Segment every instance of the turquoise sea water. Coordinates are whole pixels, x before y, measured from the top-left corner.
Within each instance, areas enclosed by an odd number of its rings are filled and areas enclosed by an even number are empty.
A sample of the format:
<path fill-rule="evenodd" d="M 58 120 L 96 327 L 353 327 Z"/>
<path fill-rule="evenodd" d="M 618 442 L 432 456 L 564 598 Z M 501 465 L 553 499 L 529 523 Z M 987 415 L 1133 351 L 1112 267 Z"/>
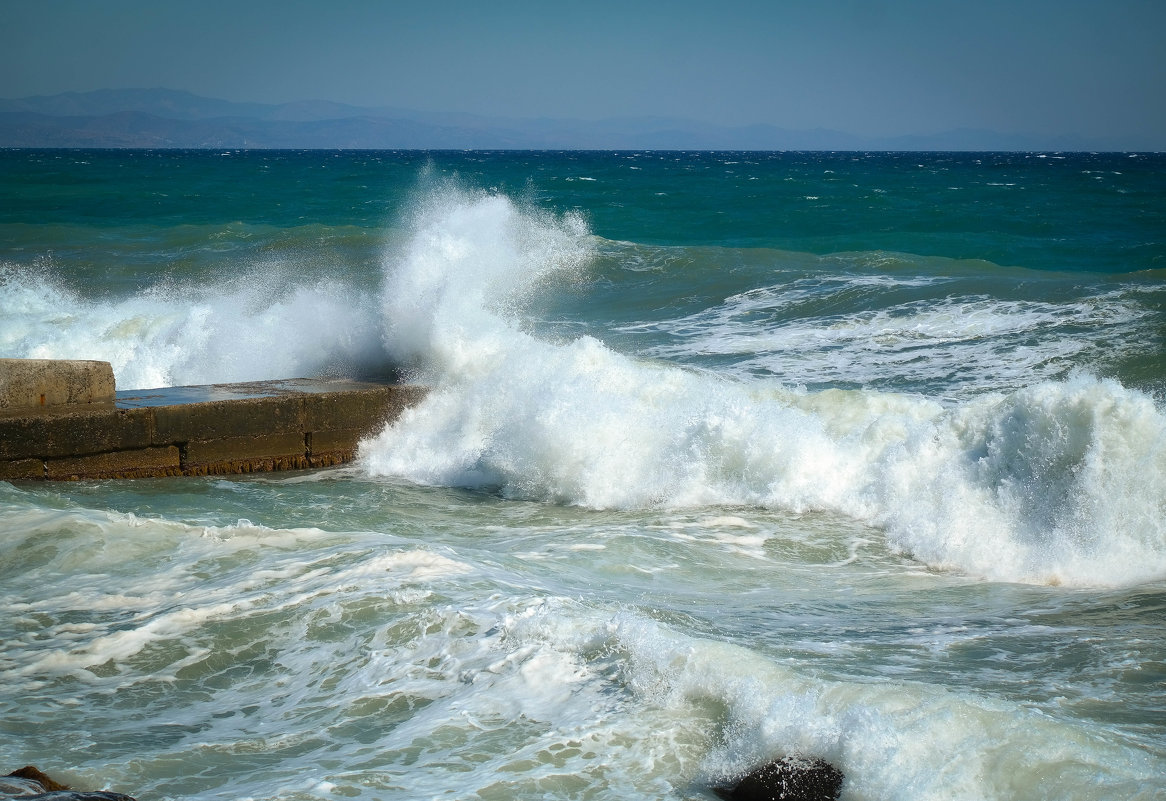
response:
<path fill-rule="evenodd" d="M 823 756 L 845 772 L 843 799 L 1166 799 L 1166 156 L 1149 154 L 555 153 L 0 151 L 0 357 L 108 359 L 123 389 L 318 375 L 397 376 L 433 387 L 426 401 L 362 446 L 359 462 L 338 469 L 248 477 L 0 486 L 0 766 L 32 763 L 79 786 L 107 786 L 148 799 L 710 799 L 709 785 L 785 753 Z"/>

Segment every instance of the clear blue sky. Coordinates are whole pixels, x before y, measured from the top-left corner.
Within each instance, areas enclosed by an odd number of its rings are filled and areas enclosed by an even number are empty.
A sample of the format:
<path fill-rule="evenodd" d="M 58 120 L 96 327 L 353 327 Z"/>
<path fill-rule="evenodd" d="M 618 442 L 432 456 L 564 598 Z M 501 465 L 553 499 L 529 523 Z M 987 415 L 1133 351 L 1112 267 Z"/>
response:
<path fill-rule="evenodd" d="M 1136 136 L 1166 146 L 1166 0 L 724 0 L 653 2 L 598 0 L 433 0 L 403 2 L 274 0 L 0 0 L 0 98 L 108 88 L 173 88 L 231 100 L 269 102 L 322 99 L 361 105 L 527 117 L 669 116 L 734 125 L 765 123 L 796 129 L 822 127 L 871 136 L 937 132 L 962 126 L 1041 135 Z"/>

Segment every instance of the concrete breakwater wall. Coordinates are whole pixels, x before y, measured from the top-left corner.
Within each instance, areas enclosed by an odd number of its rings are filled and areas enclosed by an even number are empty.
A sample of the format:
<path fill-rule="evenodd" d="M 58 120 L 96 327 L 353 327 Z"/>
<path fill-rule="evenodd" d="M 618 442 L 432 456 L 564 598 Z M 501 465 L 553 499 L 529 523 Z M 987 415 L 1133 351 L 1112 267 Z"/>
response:
<path fill-rule="evenodd" d="M 359 439 L 377 431 L 423 397 L 425 390 L 419 386 L 316 379 L 301 379 L 121 392 L 113 392 L 111 371 L 106 389 L 106 371 L 92 368 L 95 363 L 58 362 L 35 365 L 11 363 L 38 360 L 0 360 L 0 480 L 125 478 L 224 474 L 331 466 L 353 459 Z M 28 376 L 38 372 L 51 383 L 67 373 L 73 385 L 69 392 L 42 391 Z M 91 394 L 82 387 L 85 375 L 92 376 L 97 389 Z"/>

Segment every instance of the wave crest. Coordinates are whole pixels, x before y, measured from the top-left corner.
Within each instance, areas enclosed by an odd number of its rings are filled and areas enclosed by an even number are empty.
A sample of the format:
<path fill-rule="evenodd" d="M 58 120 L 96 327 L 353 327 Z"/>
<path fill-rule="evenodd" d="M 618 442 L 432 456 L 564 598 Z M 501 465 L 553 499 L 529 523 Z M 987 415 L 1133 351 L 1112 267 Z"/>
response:
<path fill-rule="evenodd" d="M 489 488 L 510 496 L 601 508 L 732 504 L 840 513 L 884 528 L 891 543 L 928 563 L 1007 581 L 1120 584 L 1166 576 L 1166 419 L 1148 397 L 1110 382 L 1082 376 L 950 406 L 920 397 L 855 390 L 806 393 L 764 380 L 750 383 L 622 356 L 590 336 L 563 343 L 540 341 L 523 328 L 523 297 L 553 276 L 577 272 L 592 255 L 590 238 L 581 219 L 528 213 L 503 196 L 445 192 L 424 204 L 412 237 L 385 277 L 386 348 L 412 363 L 433 389 L 425 401 L 361 447 L 362 464 L 373 475 L 393 475 L 428 484 Z"/>

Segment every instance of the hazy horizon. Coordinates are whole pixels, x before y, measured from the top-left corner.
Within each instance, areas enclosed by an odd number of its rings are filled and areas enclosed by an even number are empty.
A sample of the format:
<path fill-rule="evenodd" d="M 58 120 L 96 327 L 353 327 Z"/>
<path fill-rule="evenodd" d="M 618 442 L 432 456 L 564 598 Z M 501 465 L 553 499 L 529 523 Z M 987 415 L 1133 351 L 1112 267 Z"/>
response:
<path fill-rule="evenodd" d="M 769 125 L 792 130 L 830 129 L 864 137 L 892 137 L 970 128 L 1046 137 L 1071 136 L 1166 146 L 1166 105 L 1160 100 L 1166 65 L 1158 34 L 1166 28 L 1166 5 L 1142 0 L 1092 0 L 958 3 L 950 2 L 832 0 L 770 4 L 733 0 L 713 8 L 696 2 L 616 4 L 607 0 L 553 7 L 509 1 L 486 8 L 458 1 L 435 7 L 405 4 L 287 2 L 155 4 L 124 0 L 95 4 L 70 0 L 8 0 L 0 33 L 0 96 L 12 99 L 72 92 L 161 86 L 230 101 L 274 104 L 318 100 L 356 105 L 500 117 L 596 120 L 625 117 L 667 117 L 730 127 Z"/>

